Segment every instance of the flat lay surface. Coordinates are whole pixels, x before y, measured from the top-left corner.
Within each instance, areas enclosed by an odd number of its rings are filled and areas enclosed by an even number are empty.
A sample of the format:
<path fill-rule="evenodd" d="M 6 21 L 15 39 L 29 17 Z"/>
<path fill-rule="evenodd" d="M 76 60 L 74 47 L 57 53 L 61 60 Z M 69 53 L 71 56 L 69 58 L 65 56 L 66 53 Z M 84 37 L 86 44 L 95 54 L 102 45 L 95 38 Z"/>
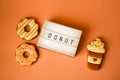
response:
<path fill-rule="evenodd" d="M 120 42 L 120 1 L 118 0 L 11 0 L 0 0 L 0 45 L 1 43 L 0 50 L 0 80 L 120 80 L 119 71 L 120 73 L 120 46 L 119 48 Z M 16 60 L 15 55 L 16 48 L 22 43 L 27 42 L 36 45 L 39 38 L 41 32 L 42 26 L 45 20 L 48 20 L 54 22 L 80 30 L 84 31 L 83 32 L 80 43 L 79 44 L 76 55 L 75 57 L 71 57 L 66 55 L 60 54 L 56 52 L 48 50 L 43 48 L 37 47 L 39 53 L 39 57 L 38 59 L 33 65 L 29 66 L 23 66 L 19 64 Z M 87 44 L 91 41 L 97 37 L 101 37 L 105 43 L 106 53 L 104 57 L 103 63 L 100 69 L 101 70 L 93 71 L 95 70 L 90 70 L 87 66 Z M 18 22 L 25 17 L 30 17 L 34 18 L 39 25 L 39 34 L 35 39 L 28 41 L 22 39 L 18 36 L 16 31 Z"/>

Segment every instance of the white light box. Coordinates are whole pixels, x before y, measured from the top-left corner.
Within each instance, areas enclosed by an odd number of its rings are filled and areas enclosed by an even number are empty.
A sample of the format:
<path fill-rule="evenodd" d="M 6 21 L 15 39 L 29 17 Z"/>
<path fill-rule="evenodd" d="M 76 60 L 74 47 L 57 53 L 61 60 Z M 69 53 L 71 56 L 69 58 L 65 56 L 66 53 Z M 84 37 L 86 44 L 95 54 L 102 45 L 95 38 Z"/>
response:
<path fill-rule="evenodd" d="M 68 55 L 74 57 L 76 53 L 77 48 L 81 37 L 82 32 L 83 31 L 72 28 L 59 24 L 53 22 L 47 21 L 45 21 L 43 25 L 41 33 L 38 41 L 37 46 L 44 48 L 60 53 Z"/>

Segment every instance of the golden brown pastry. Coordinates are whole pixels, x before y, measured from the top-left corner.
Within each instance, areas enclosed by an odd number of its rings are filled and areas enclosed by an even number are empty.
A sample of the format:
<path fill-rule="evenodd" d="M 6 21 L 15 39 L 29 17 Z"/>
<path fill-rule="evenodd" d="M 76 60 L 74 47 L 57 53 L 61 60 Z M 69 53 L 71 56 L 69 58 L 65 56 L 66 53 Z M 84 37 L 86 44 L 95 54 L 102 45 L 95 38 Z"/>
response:
<path fill-rule="evenodd" d="M 25 43 L 24 43 L 19 46 L 18 47 L 16 50 L 16 60 L 22 65 L 27 66 L 32 64 L 37 61 L 38 57 L 38 54 L 36 49 L 34 45 Z"/>
<path fill-rule="evenodd" d="M 37 36 L 38 34 L 39 25 L 36 23 L 34 19 L 30 18 L 25 18 L 21 20 L 20 21 L 17 26 L 17 34 L 22 38 L 26 40 L 31 40 Z"/>

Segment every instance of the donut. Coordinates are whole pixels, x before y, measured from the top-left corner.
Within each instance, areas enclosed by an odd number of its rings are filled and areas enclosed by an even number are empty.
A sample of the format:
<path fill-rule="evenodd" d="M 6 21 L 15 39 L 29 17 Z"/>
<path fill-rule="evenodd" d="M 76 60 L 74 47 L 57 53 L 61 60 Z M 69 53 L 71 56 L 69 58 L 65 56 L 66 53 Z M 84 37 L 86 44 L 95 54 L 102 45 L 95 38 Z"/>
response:
<path fill-rule="evenodd" d="M 19 46 L 18 47 L 16 50 L 16 60 L 21 64 L 19 65 L 23 65 L 26 66 L 31 65 L 37 61 L 38 57 L 38 53 L 34 45 L 33 44 L 23 43 Z"/>
<path fill-rule="evenodd" d="M 37 36 L 38 34 L 39 25 L 37 24 L 33 18 L 25 18 L 23 19 L 18 22 L 17 29 L 17 33 L 19 36 L 20 37 L 26 40 L 31 40 Z"/>
<path fill-rule="evenodd" d="M 105 46 L 104 48 L 105 45 L 102 40 L 101 38 L 96 38 L 96 39 L 92 41 L 87 45 L 88 53 L 88 67 L 93 70 L 99 70 L 102 64 L 103 59 L 106 51 Z"/>

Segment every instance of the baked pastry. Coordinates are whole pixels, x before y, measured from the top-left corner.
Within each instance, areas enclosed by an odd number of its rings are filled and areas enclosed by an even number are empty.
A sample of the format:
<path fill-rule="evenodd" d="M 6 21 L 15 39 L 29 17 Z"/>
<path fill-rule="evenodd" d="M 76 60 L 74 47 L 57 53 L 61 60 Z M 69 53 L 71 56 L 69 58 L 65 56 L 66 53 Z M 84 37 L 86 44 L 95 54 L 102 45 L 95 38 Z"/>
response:
<path fill-rule="evenodd" d="M 31 40 L 37 36 L 38 34 L 39 25 L 36 23 L 34 19 L 30 18 L 25 18 L 21 20 L 20 20 L 17 26 L 17 34 L 22 38 L 26 40 Z"/>
<path fill-rule="evenodd" d="M 18 47 L 16 50 L 16 59 L 20 64 L 21 65 L 27 66 L 32 64 L 37 61 L 38 57 L 38 53 L 34 45 L 26 43 L 24 43 L 19 46 Z"/>
<path fill-rule="evenodd" d="M 96 70 L 100 69 L 100 67 L 102 63 L 104 57 L 105 51 L 104 44 L 100 38 L 96 38 L 96 39 L 92 41 L 87 45 L 88 53 L 88 67 L 94 70 Z"/>

